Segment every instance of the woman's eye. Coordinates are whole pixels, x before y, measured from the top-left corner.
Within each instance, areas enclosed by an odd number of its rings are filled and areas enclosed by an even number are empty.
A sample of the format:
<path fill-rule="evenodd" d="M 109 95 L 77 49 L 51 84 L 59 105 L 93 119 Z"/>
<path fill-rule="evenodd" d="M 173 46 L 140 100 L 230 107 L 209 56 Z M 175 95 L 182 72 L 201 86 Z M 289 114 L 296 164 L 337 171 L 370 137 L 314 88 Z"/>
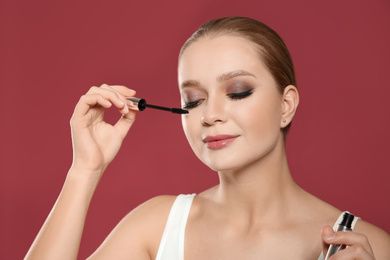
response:
<path fill-rule="evenodd" d="M 228 95 L 231 99 L 235 99 L 237 100 L 242 99 L 249 96 L 253 93 L 253 89 L 249 89 L 243 92 L 235 93 L 228 94 Z"/>
<path fill-rule="evenodd" d="M 202 101 L 200 100 L 195 100 L 197 101 L 186 102 L 183 108 L 183 109 L 187 109 L 194 108 L 199 105 L 199 103 Z"/>

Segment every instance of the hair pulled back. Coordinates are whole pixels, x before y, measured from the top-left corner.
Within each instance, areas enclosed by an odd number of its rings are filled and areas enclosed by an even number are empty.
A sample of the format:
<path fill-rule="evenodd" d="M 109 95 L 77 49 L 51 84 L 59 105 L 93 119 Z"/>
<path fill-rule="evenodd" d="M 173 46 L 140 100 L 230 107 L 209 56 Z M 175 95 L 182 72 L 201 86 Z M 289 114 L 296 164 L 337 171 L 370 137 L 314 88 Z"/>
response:
<path fill-rule="evenodd" d="M 199 39 L 206 36 L 211 37 L 215 37 L 221 35 L 228 35 L 241 37 L 246 39 L 253 43 L 259 56 L 260 61 L 265 65 L 274 78 L 278 86 L 280 93 L 283 93 L 285 87 L 289 85 L 297 86 L 294 68 L 291 56 L 285 44 L 279 35 L 273 30 L 265 24 L 253 19 L 244 17 L 226 17 L 208 21 L 201 26 L 185 43 L 182 47 L 180 53 L 179 58 L 190 45 Z M 287 134 L 290 124 L 283 129 L 285 135 Z"/>

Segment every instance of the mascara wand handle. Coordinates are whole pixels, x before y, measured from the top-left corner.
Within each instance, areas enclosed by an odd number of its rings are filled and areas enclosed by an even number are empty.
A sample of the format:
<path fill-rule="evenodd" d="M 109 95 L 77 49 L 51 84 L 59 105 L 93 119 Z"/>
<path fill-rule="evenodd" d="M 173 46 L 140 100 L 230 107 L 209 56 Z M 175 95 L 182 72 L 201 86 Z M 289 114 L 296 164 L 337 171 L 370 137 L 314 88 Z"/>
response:
<path fill-rule="evenodd" d="M 133 98 L 127 98 L 127 100 L 129 100 L 135 103 L 137 103 L 139 111 L 141 111 L 145 110 L 146 106 L 146 100 L 141 98 L 131 97 Z"/>
<path fill-rule="evenodd" d="M 160 110 L 167 111 L 178 114 L 187 114 L 189 113 L 188 110 L 181 109 L 177 108 L 170 108 L 159 106 L 148 104 L 147 104 L 145 99 L 133 97 L 134 98 L 126 98 L 129 100 L 133 102 L 138 104 L 138 109 L 141 111 L 145 110 L 146 107 Z"/>

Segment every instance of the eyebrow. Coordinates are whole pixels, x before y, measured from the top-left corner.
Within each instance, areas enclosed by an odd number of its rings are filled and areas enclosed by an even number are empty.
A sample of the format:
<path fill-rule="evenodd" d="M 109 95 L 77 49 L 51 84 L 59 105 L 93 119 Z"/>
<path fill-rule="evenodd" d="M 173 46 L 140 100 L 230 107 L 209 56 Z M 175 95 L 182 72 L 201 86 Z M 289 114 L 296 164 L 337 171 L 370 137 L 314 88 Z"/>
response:
<path fill-rule="evenodd" d="M 200 82 L 196 80 L 187 80 L 183 82 L 180 86 L 181 88 L 192 87 L 200 86 Z"/>
<path fill-rule="evenodd" d="M 222 74 L 217 77 L 217 82 L 221 83 L 221 82 L 229 80 L 236 77 L 243 76 L 248 76 L 256 78 L 257 77 L 253 74 L 249 72 L 242 70 L 235 70 L 233 71 L 232 71 L 225 73 Z M 191 87 L 195 87 L 200 86 L 200 82 L 196 80 L 186 80 L 179 86 L 182 88 Z"/>
<path fill-rule="evenodd" d="M 217 77 L 217 81 L 220 83 L 224 81 L 226 81 L 236 77 L 243 76 L 250 76 L 255 78 L 257 77 L 253 74 L 249 72 L 242 70 L 233 70 L 235 71 L 228 72 L 221 75 Z"/>

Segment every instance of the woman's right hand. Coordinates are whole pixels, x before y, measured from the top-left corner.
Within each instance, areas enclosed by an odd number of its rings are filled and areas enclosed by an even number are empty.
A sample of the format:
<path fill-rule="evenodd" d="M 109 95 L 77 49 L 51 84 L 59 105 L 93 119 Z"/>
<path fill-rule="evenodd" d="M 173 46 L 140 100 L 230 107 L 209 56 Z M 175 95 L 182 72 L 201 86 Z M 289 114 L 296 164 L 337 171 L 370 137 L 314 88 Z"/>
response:
<path fill-rule="evenodd" d="M 71 125 L 73 152 L 73 160 L 72 169 L 89 173 L 95 177 L 99 178 L 109 164 L 117 154 L 126 135 L 135 120 L 136 112 L 139 109 L 133 105 L 131 101 L 127 101 L 125 97 L 131 97 L 135 95 L 135 91 L 122 86 L 104 84 L 99 87 L 93 87 L 84 95 L 80 99 L 71 118 Z M 115 106 L 122 115 L 118 122 L 114 125 L 109 124 L 104 121 L 104 111 L 112 106 Z"/>

